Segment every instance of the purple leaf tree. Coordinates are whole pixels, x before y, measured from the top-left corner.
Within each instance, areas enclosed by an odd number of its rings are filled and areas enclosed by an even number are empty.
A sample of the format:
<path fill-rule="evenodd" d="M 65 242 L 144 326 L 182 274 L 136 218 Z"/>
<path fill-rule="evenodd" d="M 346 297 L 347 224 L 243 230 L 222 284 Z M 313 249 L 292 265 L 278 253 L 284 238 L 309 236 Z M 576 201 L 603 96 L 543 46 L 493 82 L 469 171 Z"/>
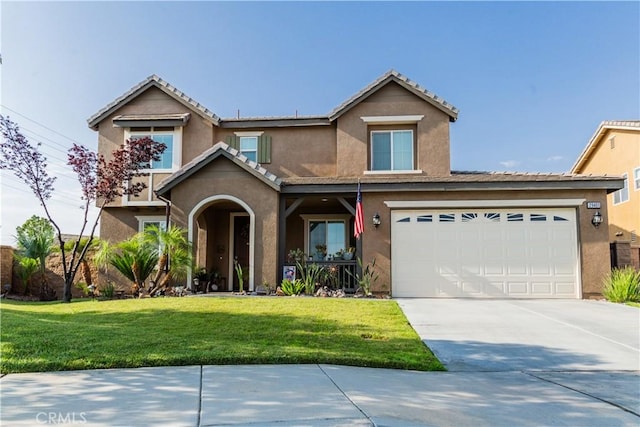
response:
<path fill-rule="evenodd" d="M 64 275 L 63 302 L 70 302 L 74 278 L 93 240 L 98 223 L 104 207 L 125 195 L 137 196 L 147 186 L 139 181 L 133 182 L 134 178 L 149 175 L 143 171 L 153 161 L 158 161 L 166 148 L 166 144 L 158 143 L 147 137 L 128 140 L 117 149 L 113 151 L 108 159 L 101 154 L 94 152 L 83 146 L 75 144 L 69 149 L 68 164 L 76 174 L 81 187 L 84 214 L 79 232 L 76 236 L 72 249 L 67 253 L 60 228 L 53 218 L 47 204 L 54 190 L 55 177 L 51 177 L 47 171 L 47 159 L 40 151 L 40 144 L 32 145 L 20 131 L 19 126 L 8 118 L 0 115 L 0 130 L 4 139 L 0 146 L 0 168 L 11 172 L 30 188 L 42 206 L 47 217 L 56 230 L 60 249 Z M 98 207 L 98 213 L 93 223 L 89 224 L 89 209 L 93 203 Z M 86 244 L 80 245 L 80 238 L 88 231 L 90 240 Z"/>

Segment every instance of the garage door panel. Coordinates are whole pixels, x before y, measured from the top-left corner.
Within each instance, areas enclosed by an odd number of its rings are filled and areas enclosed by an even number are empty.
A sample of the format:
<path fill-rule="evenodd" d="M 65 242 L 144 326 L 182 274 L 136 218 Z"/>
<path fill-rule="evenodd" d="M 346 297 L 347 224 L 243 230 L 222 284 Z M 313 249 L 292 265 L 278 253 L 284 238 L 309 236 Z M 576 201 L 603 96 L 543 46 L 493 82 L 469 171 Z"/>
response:
<path fill-rule="evenodd" d="M 392 287 L 394 296 L 417 297 L 555 297 L 574 298 L 579 296 L 578 284 L 577 231 L 575 209 L 508 209 L 392 211 Z"/>

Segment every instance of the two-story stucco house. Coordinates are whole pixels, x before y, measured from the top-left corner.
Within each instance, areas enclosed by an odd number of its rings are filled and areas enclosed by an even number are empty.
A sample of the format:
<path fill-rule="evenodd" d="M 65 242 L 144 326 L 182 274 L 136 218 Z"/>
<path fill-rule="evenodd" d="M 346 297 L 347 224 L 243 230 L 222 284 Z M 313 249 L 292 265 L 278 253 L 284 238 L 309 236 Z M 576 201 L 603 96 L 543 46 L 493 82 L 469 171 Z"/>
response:
<path fill-rule="evenodd" d="M 289 251 L 298 248 L 311 255 L 317 246 L 326 246 L 328 255 L 351 246 L 365 263 L 375 258 L 380 274 L 375 291 L 390 291 L 394 297 L 468 297 L 579 298 L 600 294 L 602 277 L 610 270 L 607 227 L 594 228 L 587 200 L 605 204 L 601 211 L 606 220 L 606 196 L 623 185 L 620 178 L 559 174 L 534 174 L 455 172 L 450 170 L 450 125 L 459 117 L 457 108 L 395 71 L 389 71 L 326 115 L 298 117 L 221 118 L 154 74 L 90 117 L 88 125 L 99 133 L 99 151 L 106 155 L 127 138 L 149 135 L 169 146 L 161 161 L 153 164 L 147 179 L 149 190 L 136 199 L 125 198 L 105 209 L 101 223 L 101 238 L 121 240 L 144 228 L 147 223 L 165 223 L 165 205 L 170 205 L 170 221 L 187 229 L 199 265 L 218 270 L 229 279 L 223 289 L 233 289 L 233 259 L 249 269 L 249 290 L 265 282 L 280 283 Z M 359 239 L 353 238 L 355 209 L 358 181 L 361 185 L 365 230 Z M 340 266 L 353 261 L 330 261 Z"/>
<path fill-rule="evenodd" d="M 607 201 L 609 232 L 609 239 L 612 244 L 616 259 L 623 265 L 629 263 L 638 267 L 640 263 L 640 240 L 638 236 L 640 232 L 640 120 L 628 120 L 624 121 L 603 121 L 599 126 L 578 158 L 571 170 L 572 174 L 604 174 L 621 176 L 624 180 L 623 187 L 608 196 Z M 625 244 L 630 251 L 629 256 L 620 257 L 620 252 Z"/>

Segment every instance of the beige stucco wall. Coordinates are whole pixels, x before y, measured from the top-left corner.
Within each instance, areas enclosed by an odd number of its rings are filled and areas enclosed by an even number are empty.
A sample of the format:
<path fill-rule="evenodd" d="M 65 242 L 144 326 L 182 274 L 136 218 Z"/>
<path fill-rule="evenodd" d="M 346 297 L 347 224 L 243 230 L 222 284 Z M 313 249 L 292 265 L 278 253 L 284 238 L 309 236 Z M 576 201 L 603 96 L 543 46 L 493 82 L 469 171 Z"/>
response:
<path fill-rule="evenodd" d="M 244 202 L 255 215 L 255 246 L 254 285 L 260 285 L 264 280 L 272 284 L 276 282 L 278 221 L 277 217 L 279 204 L 278 192 L 225 158 L 219 158 L 195 174 L 187 181 L 176 186 L 172 191 L 172 220 L 174 224 L 186 228 L 196 229 L 196 223 L 189 224 L 189 216 L 193 211 L 195 219 L 205 210 L 206 206 L 194 211 L 197 205 L 202 201 L 215 196 L 225 195 L 234 197 Z"/>
<path fill-rule="evenodd" d="M 543 199 L 568 199 L 583 198 L 588 201 L 599 201 L 605 205 L 605 190 L 574 191 L 560 190 L 556 191 L 503 191 L 439 193 L 435 192 L 395 193 L 363 193 L 363 203 L 365 223 L 365 232 L 363 236 L 363 261 L 368 262 L 375 258 L 380 274 L 378 286 L 387 286 L 376 290 L 380 292 L 390 292 L 389 284 L 393 285 L 391 274 L 391 211 L 383 202 L 388 201 L 441 200 L 494 200 Z M 599 297 L 602 289 L 602 280 L 610 271 L 609 245 L 606 227 L 595 228 L 590 222 L 594 211 L 586 208 L 585 203 L 576 210 L 579 224 L 578 234 L 583 298 Z M 376 229 L 372 228 L 370 219 L 377 211 L 381 217 L 381 225 Z M 600 211 L 607 217 L 606 206 Z"/>
<path fill-rule="evenodd" d="M 152 87 L 131 101 L 116 110 L 99 124 L 98 133 L 98 151 L 103 154 L 109 159 L 112 152 L 124 143 L 125 129 L 113 126 L 113 118 L 118 115 L 141 114 L 158 114 L 191 113 L 190 119 L 182 129 L 182 164 L 186 163 L 213 145 L 213 131 L 212 124 L 185 106 L 157 88 Z M 122 201 L 118 200 L 113 203 L 114 206 L 120 205 Z M 144 196 L 149 195 L 145 192 Z M 167 176 L 163 174 L 162 178 Z"/>
<path fill-rule="evenodd" d="M 303 177 L 316 176 L 334 176 L 336 172 L 336 129 L 335 125 L 289 128 L 275 128 L 257 129 L 272 138 L 271 163 L 261 165 L 276 176 L 283 177 L 299 176 Z M 232 135 L 236 132 L 246 132 L 246 129 L 217 128 L 215 134 L 216 141 L 226 142 L 226 137 Z"/>
<path fill-rule="evenodd" d="M 609 229 L 609 241 L 632 241 L 631 231 L 635 231 L 636 235 L 640 234 L 640 189 L 634 185 L 633 178 L 634 169 L 640 168 L 640 130 L 608 129 L 599 140 L 596 148 L 588 160 L 577 172 L 579 173 L 600 175 L 604 174 L 621 176 L 627 173 L 629 189 L 629 201 L 613 205 L 613 192 L 607 198 Z M 610 140 L 614 139 L 613 149 Z"/>
<path fill-rule="evenodd" d="M 360 117 L 370 116 L 425 115 L 417 124 L 417 134 L 416 166 L 425 174 L 432 176 L 445 176 L 450 174 L 449 116 L 396 84 L 392 82 L 372 95 L 337 119 L 337 176 L 359 176 L 369 169 L 370 156 L 368 146 L 369 132 L 377 127 L 367 125 Z M 411 126 L 400 125 L 399 128 L 411 128 Z"/>

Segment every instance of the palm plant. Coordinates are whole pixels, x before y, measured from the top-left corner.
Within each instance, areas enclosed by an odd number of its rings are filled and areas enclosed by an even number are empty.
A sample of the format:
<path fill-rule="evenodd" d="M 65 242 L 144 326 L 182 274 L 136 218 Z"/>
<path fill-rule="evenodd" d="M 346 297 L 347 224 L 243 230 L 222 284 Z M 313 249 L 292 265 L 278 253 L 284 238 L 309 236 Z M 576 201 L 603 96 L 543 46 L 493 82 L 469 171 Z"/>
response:
<path fill-rule="evenodd" d="M 87 286 L 91 286 L 93 284 L 89 262 L 87 260 L 88 256 L 84 256 L 80 264 L 81 266 L 80 272 L 81 270 L 82 280 Z M 98 239 L 94 239 L 90 241 L 88 238 L 84 237 L 77 241 L 77 251 L 84 251 L 85 246 L 89 245 L 90 249 L 99 245 L 100 245 L 100 241 Z M 72 240 L 65 243 L 65 250 L 71 251 L 76 242 Z"/>
<path fill-rule="evenodd" d="M 29 284 L 30 280 L 34 273 L 38 270 L 39 266 L 39 262 L 37 259 L 19 255 L 15 257 L 17 258 L 18 264 L 17 274 L 20 279 L 25 286 L 24 290 L 24 294 L 27 295 L 29 291 Z"/>
<path fill-rule="evenodd" d="M 166 230 L 154 225 L 146 228 L 143 234 L 143 240 L 148 245 L 157 248 L 159 254 L 158 258 L 156 274 L 152 280 L 153 285 L 149 293 L 153 293 L 167 287 L 171 279 L 185 276 L 192 263 L 192 252 L 191 247 L 185 235 L 185 230 L 179 227 L 171 225 Z"/>
<path fill-rule="evenodd" d="M 54 230 L 49 221 L 34 215 L 21 226 L 17 227 L 16 245 L 18 250 L 18 254 L 22 258 L 36 259 L 39 263 L 42 286 L 43 291 L 46 287 L 46 277 L 45 273 L 47 256 L 52 252 L 55 234 Z"/>
<path fill-rule="evenodd" d="M 129 239 L 114 245 L 103 243 L 99 249 L 95 257 L 96 262 L 100 265 L 104 265 L 108 264 L 114 267 L 128 279 L 132 282 L 132 290 L 134 295 L 140 295 L 144 288 L 144 283 L 152 273 L 158 262 L 158 248 L 148 244 L 145 240 L 142 233 L 138 233 Z"/>

